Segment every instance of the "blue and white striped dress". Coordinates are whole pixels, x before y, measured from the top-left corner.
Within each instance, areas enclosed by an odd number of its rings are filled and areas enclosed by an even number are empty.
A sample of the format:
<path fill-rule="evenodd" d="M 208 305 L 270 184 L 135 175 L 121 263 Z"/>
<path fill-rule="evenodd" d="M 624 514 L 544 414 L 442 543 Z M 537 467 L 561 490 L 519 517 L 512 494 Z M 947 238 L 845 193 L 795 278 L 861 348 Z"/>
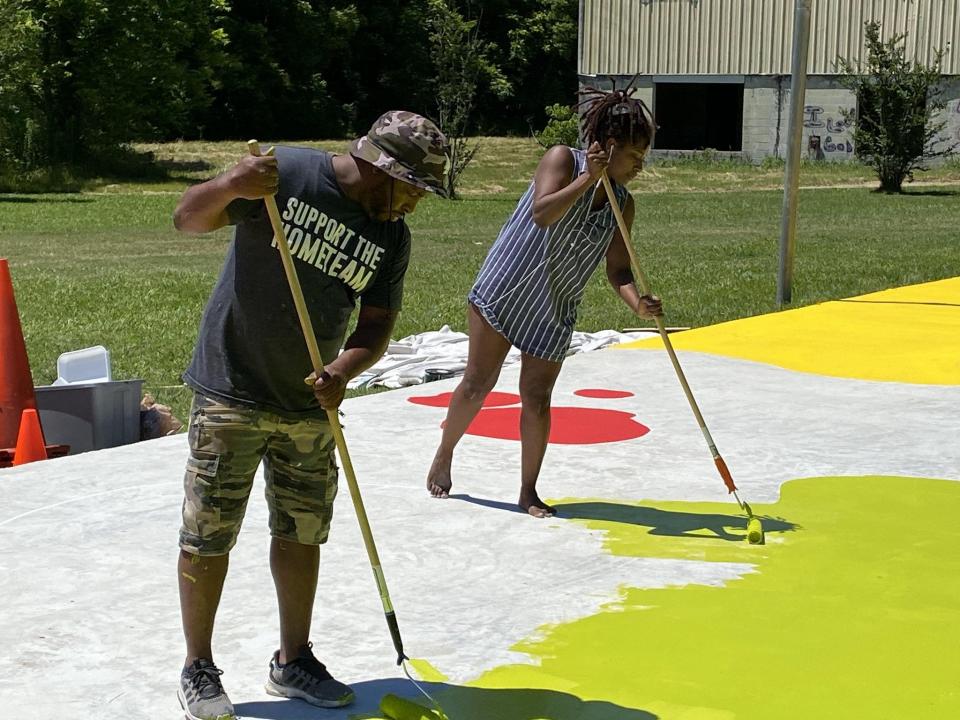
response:
<path fill-rule="evenodd" d="M 586 192 L 567 211 L 561 219 L 546 229 L 534 224 L 532 213 L 535 185 L 532 181 L 513 214 L 503 227 L 486 258 L 468 298 L 493 328 L 523 352 L 545 360 L 562 362 L 569 347 L 578 310 L 587 282 L 605 255 L 617 225 L 610 206 L 607 202 L 599 210 L 590 211 L 596 192 L 604 193 L 602 186 Z M 586 171 L 586 152 L 571 148 L 575 162 L 574 178 Z M 624 207 L 628 194 L 625 187 L 615 183 L 615 192 L 620 208 Z"/>

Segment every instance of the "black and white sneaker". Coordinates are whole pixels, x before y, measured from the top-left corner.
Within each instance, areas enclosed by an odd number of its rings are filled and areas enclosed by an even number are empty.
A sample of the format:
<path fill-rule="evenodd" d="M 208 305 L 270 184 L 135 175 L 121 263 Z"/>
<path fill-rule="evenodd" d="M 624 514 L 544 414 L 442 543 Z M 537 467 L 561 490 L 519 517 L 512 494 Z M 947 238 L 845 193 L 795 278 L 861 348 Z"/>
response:
<path fill-rule="evenodd" d="M 323 664 L 312 654 L 312 642 L 300 651 L 298 657 L 283 665 L 279 661 L 279 651 L 275 652 L 271 660 L 269 674 L 265 689 L 271 695 L 302 699 L 309 703 L 320 707 L 333 708 L 346 706 L 354 701 L 355 695 L 350 687 L 334 679 Z"/>
<path fill-rule="evenodd" d="M 178 697 L 188 720 L 237 720 L 233 706 L 223 688 L 220 678 L 221 672 L 212 661 L 201 658 L 182 670 L 178 692 Z"/>

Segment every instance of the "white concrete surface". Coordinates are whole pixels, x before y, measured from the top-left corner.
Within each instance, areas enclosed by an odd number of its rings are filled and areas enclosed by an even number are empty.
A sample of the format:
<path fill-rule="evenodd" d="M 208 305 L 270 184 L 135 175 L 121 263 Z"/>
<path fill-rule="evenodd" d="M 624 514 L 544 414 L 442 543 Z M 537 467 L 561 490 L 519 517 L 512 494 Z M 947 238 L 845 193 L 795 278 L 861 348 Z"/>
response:
<path fill-rule="evenodd" d="M 0 718 L 180 718 L 175 691 L 183 656 L 175 569 L 185 435 L 0 471 Z M 532 659 L 509 648 L 543 626 L 589 615 L 620 597 L 621 588 L 694 583 L 719 584 L 752 570 L 750 565 L 610 556 L 602 550 L 601 535 L 562 518 L 539 521 L 509 510 L 518 490 L 519 443 L 466 436 L 455 459 L 455 492 L 481 501 L 429 499 L 423 485 L 445 410 L 408 403 L 408 397 L 452 390 L 454 380 L 353 399 L 345 405 L 346 434 L 409 655 L 428 659 L 454 682 L 466 682 L 495 666 Z M 775 502 L 781 482 L 800 476 L 886 474 L 960 479 L 960 446 L 951 427 L 960 399 L 960 388 L 855 381 L 802 374 L 748 362 L 684 352 L 682 362 L 716 441 L 748 501 Z M 259 478 L 227 579 L 213 644 L 226 687 L 244 718 L 340 718 L 372 710 L 385 691 L 410 691 L 399 673 L 344 481 L 329 543 L 323 550 L 314 632 L 317 653 L 338 677 L 355 685 L 359 701 L 349 712 L 321 711 L 297 701 L 276 701 L 262 691 L 268 659 L 279 640 L 275 601 L 267 560 L 266 512 Z M 544 498 L 665 499 L 724 501 L 728 499 L 668 361 L 663 352 L 608 350 L 569 358 L 555 390 L 554 405 L 602 407 L 632 412 L 652 432 L 627 443 L 550 446 L 539 485 Z M 582 387 L 633 391 L 633 398 L 601 400 L 572 395 Z M 506 369 L 497 390 L 515 392 L 518 371 Z"/>

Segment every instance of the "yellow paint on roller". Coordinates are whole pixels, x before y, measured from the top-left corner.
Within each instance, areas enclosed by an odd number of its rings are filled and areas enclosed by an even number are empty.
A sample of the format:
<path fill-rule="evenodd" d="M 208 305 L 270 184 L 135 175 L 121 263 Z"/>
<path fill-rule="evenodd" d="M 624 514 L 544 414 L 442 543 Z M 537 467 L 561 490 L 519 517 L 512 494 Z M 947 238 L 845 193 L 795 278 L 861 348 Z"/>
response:
<path fill-rule="evenodd" d="M 747 539 L 750 544 L 761 544 L 764 540 L 764 534 L 762 524 L 759 518 L 753 517 L 748 521 L 746 530 L 747 532 Z"/>
<path fill-rule="evenodd" d="M 960 481 L 871 476 L 802 479 L 787 482 L 776 505 L 753 507 L 763 520 L 767 544 L 753 547 L 742 541 L 746 525 L 733 504 L 559 502 L 561 514 L 604 534 L 606 549 L 618 555 L 752 562 L 754 570 L 722 586 L 690 585 L 657 589 L 622 588 L 621 599 L 590 618 L 542 629 L 534 638 L 511 648 L 529 654 L 534 664 L 506 665 L 485 673 L 469 687 L 450 688 L 437 697 L 455 720 L 527 720 L 531 718 L 629 720 L 675 719 L 692 720 L 798 720 L 840 713 L 843 717 L 933 720 L 960 716 L 960 695 L 956 691 L 956 668 L 960 667 L 960 625 L 956 621 L 956 598 L 960 596 L 960 555 L 956 549 L 956 518 L 960 516 Z"/>
<path fill-rule="evenodd" d="M 734 321 L 670 335 L 675 349 L 702 352 L 766 363 L 793 370 L 839 377 L 924 384 L 960 385 L 960 277 L 945 280 L 883 291 L 853 298 Z M 662 348 L 662 340 L 658 337 L 617 346 L 621 348 Z"/>
<path fill-rule="evenodd" d="M 392 694 L 388 694 L 381 698 L 380 707 L 381 712 L 392 720 L 445 720 L 442 716 L 431 709 Z"/>

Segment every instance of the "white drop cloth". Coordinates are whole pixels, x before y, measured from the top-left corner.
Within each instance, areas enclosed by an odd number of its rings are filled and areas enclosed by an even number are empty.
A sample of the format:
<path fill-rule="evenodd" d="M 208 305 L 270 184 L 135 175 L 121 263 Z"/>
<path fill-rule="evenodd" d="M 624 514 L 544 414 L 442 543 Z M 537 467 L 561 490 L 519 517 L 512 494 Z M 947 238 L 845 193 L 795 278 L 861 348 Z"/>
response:
<path fill-rule="evenodd" d="M 468 347 L 468 334 L 453 331 L 445 324 L 440 330 L 411 335 L 396 341 L 391 341 L 385 354 L 374 366 L 352 380 L 347 387 L 351 389 L 380 386 L 395 388 L 421 384 L 426 381 L 427 370 L 447 371 L 449 377 L 461 375 L 466 367 Z M 603 330 L 594 333 L 574 332 L 568 355 L 602 349 L 608 346 L 655 335 L 657 330 L 622 332 L 611 330 Z M 505 367 L 518 362 L 522 353 L 515 348 L 511 348 L 504 362 Z"/>

